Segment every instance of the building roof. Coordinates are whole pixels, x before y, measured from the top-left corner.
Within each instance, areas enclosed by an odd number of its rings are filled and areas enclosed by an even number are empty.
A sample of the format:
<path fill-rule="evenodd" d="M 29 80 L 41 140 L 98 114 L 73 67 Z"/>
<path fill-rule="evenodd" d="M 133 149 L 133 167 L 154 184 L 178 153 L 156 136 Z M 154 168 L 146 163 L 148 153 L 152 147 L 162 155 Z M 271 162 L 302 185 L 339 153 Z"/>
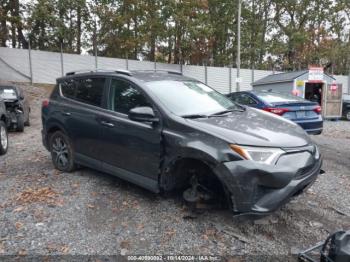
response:
<path fill-rule="evenodd" d="M 258 85 L 268 84 L 273 83 L 287 82 L 291 82 L 295 80 L 297 78 L 305 74 L 309 73 L 309 70 L 300 70 L 302 71 L 297 71 L 281 73 L 273 74 L 267 76 L 252 83 L 253 86 Z M 323 74 L 335 80 L 336 79 L 332 76 L 326 73 Z"/>
<path fill-rule="evenodd" d="M 258 80 L 251 84 L 254 86 L 255 85 L 267 84 L 271 83 L 284 82 L 291 82 L 295 79 L 309 72 L 307 71 L 309 70 L 304 70 L 300 71 L 296 71 L 283 73 L 279 73 L 270 75 Z"/>

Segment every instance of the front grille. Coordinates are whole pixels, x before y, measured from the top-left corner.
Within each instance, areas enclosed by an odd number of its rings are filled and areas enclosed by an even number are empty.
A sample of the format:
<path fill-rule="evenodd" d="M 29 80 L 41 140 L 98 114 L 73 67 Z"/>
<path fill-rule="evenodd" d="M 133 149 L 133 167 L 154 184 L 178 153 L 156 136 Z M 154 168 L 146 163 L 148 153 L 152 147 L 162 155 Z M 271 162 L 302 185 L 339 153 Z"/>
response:
<path fill-rule="evenodd" d="M 301 169 L 296 173 L 295 178 L 301 178 L 309 174 L 314 169 L 315 165 L 313 166 L 308 166 Z"/>

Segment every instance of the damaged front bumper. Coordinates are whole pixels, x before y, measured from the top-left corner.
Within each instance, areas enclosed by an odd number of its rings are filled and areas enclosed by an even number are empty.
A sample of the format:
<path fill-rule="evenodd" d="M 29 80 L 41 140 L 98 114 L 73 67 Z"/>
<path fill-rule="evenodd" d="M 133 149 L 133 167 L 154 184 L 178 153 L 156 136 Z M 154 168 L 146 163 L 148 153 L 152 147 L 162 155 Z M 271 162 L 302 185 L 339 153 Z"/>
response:
<path fill-rule="evenodd" d="M 225 185 L 227 189 L 231 194 L 232 203 L 234 212 L 240 214 L 262 215 L 271 213 L 289 201 L 291 197 L 299 194 L 314 182 L 320 172 L 322 163 L 322 158 L 315 159 L 313 155 L 308 152 L 300 152 L 283 155 L 275 165 L 270 165 L 262 164 L 252 161 L 246 160 L 227 162 L 220 164 L 215 171 Z"/>

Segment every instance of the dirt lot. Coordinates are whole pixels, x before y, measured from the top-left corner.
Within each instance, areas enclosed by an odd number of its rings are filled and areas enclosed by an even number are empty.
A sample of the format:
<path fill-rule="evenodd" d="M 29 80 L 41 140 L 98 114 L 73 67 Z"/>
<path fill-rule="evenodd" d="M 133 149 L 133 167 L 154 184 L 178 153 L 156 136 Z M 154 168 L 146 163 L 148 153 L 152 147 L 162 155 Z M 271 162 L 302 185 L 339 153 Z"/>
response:
<path fill-rule="evenodd" d="M 225 210 L 208 210 L 196 217 L 188 216 L 189 212 L 179 196 L 171 196 L 165 197 L 154 194 L 111 176 L 87 169 L 82 169 L 72 174 L 60 173 L 53 169 L 49 154 L 42 145 L 40 132 L 41 128 L 40 109 L 42 99 L 47 95 L 47 89 L 28 86 L 24 87 L 32 98 L 32 126 L 25 129 L 25 133 L 10 133 L 10 148 L 8 154 L 0 158 L 0 254 L 91 254 L 95 255 L 130 254 L 196 254 L 237 255 L 253 254 L 262 255 L 290 255 L 308 247 L 325 238 L 331 232 L 338 229 L 350 229 L 350 122 L 326 122 L 324 134 L 313 138 L 319 145 L 324 158 L 324 169 L 326 173 L 320 176 L 315 184 L 304 194 L 295 199 L 273 215 L 261 220 L 240 222 L 233 219 L 230 212 Z"/>

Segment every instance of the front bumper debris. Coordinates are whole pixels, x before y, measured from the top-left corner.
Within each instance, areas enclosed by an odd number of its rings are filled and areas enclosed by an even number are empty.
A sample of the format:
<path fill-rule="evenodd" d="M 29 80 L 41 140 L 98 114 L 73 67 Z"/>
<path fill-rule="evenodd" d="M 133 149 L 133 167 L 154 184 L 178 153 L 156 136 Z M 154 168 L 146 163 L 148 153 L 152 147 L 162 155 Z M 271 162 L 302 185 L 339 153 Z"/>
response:
<path fill-rule="evenodd" d="M 218 176 L 231 194 L 233 209 L 234 212 L 239 214 L 243 213 L 255 215 L 262 215 L 271 213 L 283 205 L 290 200 L 290 198 L 300 193 L 313 183 L 320 172 L 323 158 L 315 159 L 311 153 L 305 151 L 303 152 L 295 152 L 283 155 L 278 161 L 276 165 L 268 165 L 246 160 L 238 161 L 226 162 L 217 167 L 215 171 Z"/>

